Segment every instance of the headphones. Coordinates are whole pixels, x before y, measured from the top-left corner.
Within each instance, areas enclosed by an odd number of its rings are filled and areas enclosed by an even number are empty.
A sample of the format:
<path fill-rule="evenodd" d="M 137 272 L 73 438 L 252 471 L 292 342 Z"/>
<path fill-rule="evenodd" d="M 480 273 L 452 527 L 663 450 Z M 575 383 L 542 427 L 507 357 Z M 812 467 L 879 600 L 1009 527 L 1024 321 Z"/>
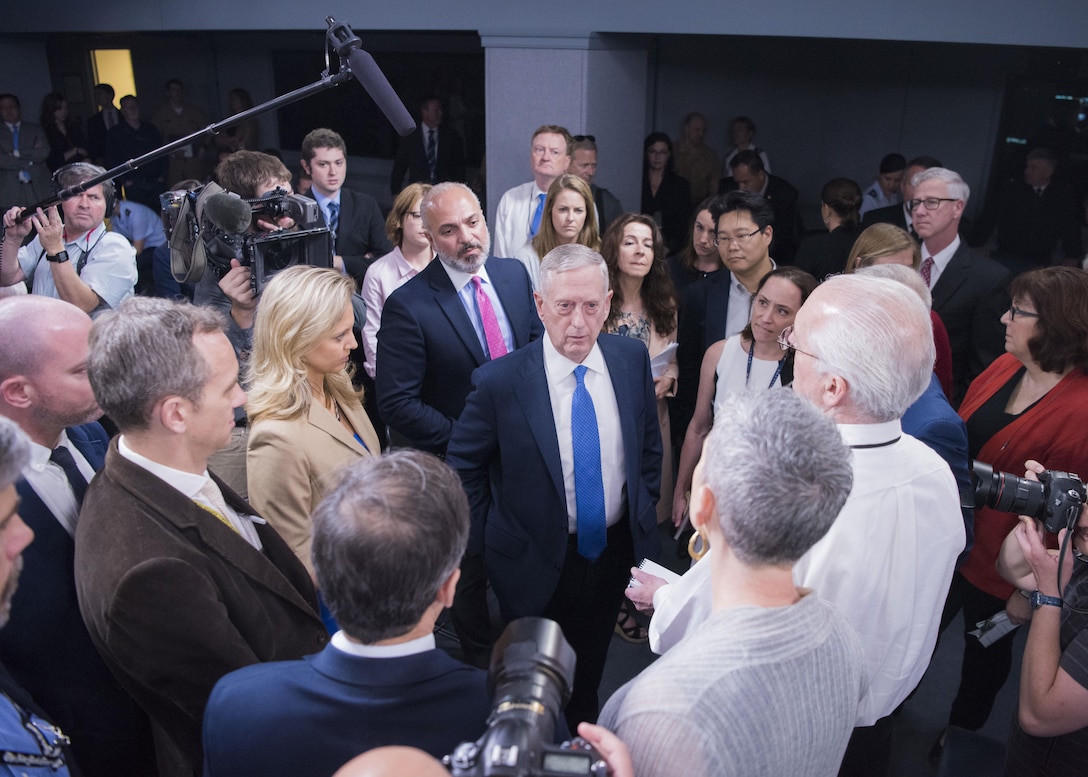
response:
<path fill-rule="evenodd" d="M 83 182 L 106 172 L 105 168 L 86 162 L 77 162 L 68 164 L 57 169 L 52 176 L 52 193 L 55 197 L 64 189 Z M 101 184 L 106 206 L 105 218 L 111 217 L 116 203 L 115 197 L 116 191 L 113 180 L 107 180 Z"/>

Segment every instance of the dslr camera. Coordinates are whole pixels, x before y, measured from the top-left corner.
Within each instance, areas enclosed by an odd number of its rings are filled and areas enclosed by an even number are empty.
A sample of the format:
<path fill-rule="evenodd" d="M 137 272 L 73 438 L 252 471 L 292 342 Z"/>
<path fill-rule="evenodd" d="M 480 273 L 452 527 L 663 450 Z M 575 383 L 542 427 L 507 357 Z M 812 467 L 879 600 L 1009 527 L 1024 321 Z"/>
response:
<path fill-rule="evenodd" d="M 579 737 L 553 745 L 556 721 L 571 694 L 576 658 L 557 623 L 544 618 L 528 617 L 513 621 L 507 626 L 493 650 L 488 681 L 493 701 L 487 729 L 481 738 L 474 742 L 462 742 L 442 762 L 455 776 L 552 777 L 604 777 L 610 773 L 603 759 L 592 746 Z"/>
<path fill-rule="evenodd" d="M 1077 474 L 1060 471 L 1046 470 L 1038 476 L 1039 480 L 1035 481 L 1003 472 L 995 472 L 989 464 L 973 460 L 972 471 L 975 487 L 975 507 L 988 506 L 996 510 L 1030 516 L 1042 521 L 1047 531 L 1056 534 L 1062 529 L 1072 529 L 1076 524 L 1080 511 L 1086 500 L 1086 485 Z"/>
<path fill-rule="evenodd" d="M 317 202 L 279 188 L 266 196 L 247 200 L 225 191 L 215 183 L 208 183 L 202 189 L 164 193 L 160 198 L 163 222 L 170 243 L 172 275 L 180 283 L 198 282 L 210 265 L 219 279 L 230 270 L 232 258 L 252 269 L 251 283 L 258 296 L 272 277 L 281 270 L 297 265 L 332 267 L 333 241 L 330 230 L 325 226 Z M 278 232 L 259 232 L 252 229 L 258 219 L 273 222 L 284 217 L 290 217 L 301 229 Z"/>

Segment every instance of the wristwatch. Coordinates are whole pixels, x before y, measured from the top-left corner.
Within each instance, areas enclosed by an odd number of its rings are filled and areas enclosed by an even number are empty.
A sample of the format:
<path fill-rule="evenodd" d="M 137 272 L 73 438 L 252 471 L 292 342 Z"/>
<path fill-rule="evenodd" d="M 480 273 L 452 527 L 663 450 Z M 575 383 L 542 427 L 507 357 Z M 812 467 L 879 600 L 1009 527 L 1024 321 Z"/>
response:
<path fill-rule="evenodd" d="M 56 254 L 47 254 L 46 257 L 47 261 L 54 263 L 64 263 L 69 261 L 69 257 L 66 250 L 62 250 Z"/>
<path fill-rule="evenodd" d="M 1058 607 L 1059 609 L 1063 607 L 1063 600 L 1060 598 L 1041 594 L 1038 590 L 1032 592 L 1029 600 L 1032 609 L 1035 610 L 1044 605 L 1049 605 Z"/>

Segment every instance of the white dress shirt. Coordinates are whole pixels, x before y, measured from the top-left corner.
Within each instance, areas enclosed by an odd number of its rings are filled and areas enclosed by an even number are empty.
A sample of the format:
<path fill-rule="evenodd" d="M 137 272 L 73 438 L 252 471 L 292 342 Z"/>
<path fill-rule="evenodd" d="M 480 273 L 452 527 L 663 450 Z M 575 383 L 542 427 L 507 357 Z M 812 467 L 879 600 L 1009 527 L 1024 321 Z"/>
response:
<path fill-rule="evenodd" d="M 624 518 L 626 503 L 625 457 L 617 403 L 612 382 L 602 353 L 596 343 L 581 364 L 587 367 L 584 383 L 593 401 L 601 448 L 602 476 L 605 500 L 606 524 L 612 526 Z M 579 365 L 558 352 L 548 336 L 543 337 L 544 364 L 562 466 L 570 534 L 577 530 L 577 502 L 575 492 L 573 446 L 571 427 L 572 398 L 577 383 L 573 370 Z"/>
<path fill-rule="evenodd" d="M 21 473 L 31 487 L 46 507 L 69 534 L 74 536 L 79 510 L 71 485 L 66 474 L 60 465 L 50 461 L 52 450 L 30 440 L 30 460 Z M 70 441 L 64 430 L 57 445 L 68 449 L 78 469 L 89 485 L 95 471 L 80 452 Z"/>
<path fill-rule="evenodd" d="M 736 336 L 746 327 L 750 320 L 751 306 L 753 296 L 731 271 L 729 271 L 729 299 L 726 318 L 726 328 L 720 339 L 728 338 Z M 771 263 L 771 270 L 777 269 L 777 265 L 772 258 Z"/>
<path fill-rule="evenodd" d="M 115 308 L 126 298 L 132 294 L 137 280 L 137 270 L 135 250 L 126 238 L 119 234 L 107 232 L 104 224 L 99 224 L 96 228 L 73 240 L 66 239 L 64 248 L 73 266 L 78 269 L 79 263 L 86 253 L 87 260 L 78 276 L 87 285 L 111 308 Z M 46 259 L 39 237 L 35 237 L 31 242 L 19 249 L 18 260 L 25 277 L 33 279 L 31 291 L 36 294 L 60 299 L 52 274 L 51 265 Z"/>
<path fill-rule="evenodd" d="M 916 686 L 928 667 L 956 558 L 966 542 L 956 483 L 946 463 L 928 447 L 901 431 L 899 420 L 878 424 L 838 426 L 844 441 L 853 448 L 853 489 L 830 530 L 793 567 L 796 585 L 809 588 L 838 607 L 857 630 L 865 654 L 870 686 L 859 706 L 856 726 L 868 726 L 891 713 Z M 674 584 L 661 587 L 654 596 L 655 612 L 650 624 L 650 647 L 660 654 L 678 642 L 692 627 L 703 622 L 712 610 L 709 553 Z"/>
<path fill-rule="evenodd" d="M 387 645 L 372 645 L 364 644 L 350 640 L 341 629 L 332 636 L 331 643 L 333 647 L 349 655 L 366 658 L 398 658 L 418 654 L 435 649 L 436 643 L 433 633 L 426 634 L 416 639 L 405 642 Z"/>
<path fill-rule="evenodd" d="M 505 192 L 498 205 L 493 233 L 493 256 L 513 258 L 517 250 L 523 246 L 530 238 L 530 230 L 539 195 L 544 194 L 536 185 L 535 180 L 511 188 Z"/>
<path fill-rule="evenodd" d="M 932 258 L 934 262 L 930 272 L 930 281 L 929 288 L 933 289 L 936 285 L 941 275 L 950 262 L 961 243 L 958 233 L 949 245 L 944 249 L 936 254 L 930 254 L 923 241 L 921 249 L 922 260 L 923 262 L 928 258 Z"/>
<path fill-rule="evenodd" d="M 366 319 L 363 329 L 364 369 L 370 377 L 374 378 L 376 359 L 376 337 L 380 326 L 382 309 L 385 301 L 391 293 L 420 272 L 408 263 L 398 246 L 392 251 L 374 262 L 367 270 L 361 289 L 361 296 L 364 301 L 366 310 Z"/>
<path fill-rule="evenodd" d="M 203 474 L 198 475 L 173 468 L 154 461 L 140 454 L 128 447 L 122 435 L 118 440 L 118 452 L 126 459 L 146 470 L 203 507 L 221 514 L 226 518 L 239 535 L 255 548 L 261 550 L 263 546 L 253 523 L 267 523 L 264 519 L 256 516 L 237 512 L 227 504 L 215 505 L 200 492 L 210 478 L 206 469 Z"/>

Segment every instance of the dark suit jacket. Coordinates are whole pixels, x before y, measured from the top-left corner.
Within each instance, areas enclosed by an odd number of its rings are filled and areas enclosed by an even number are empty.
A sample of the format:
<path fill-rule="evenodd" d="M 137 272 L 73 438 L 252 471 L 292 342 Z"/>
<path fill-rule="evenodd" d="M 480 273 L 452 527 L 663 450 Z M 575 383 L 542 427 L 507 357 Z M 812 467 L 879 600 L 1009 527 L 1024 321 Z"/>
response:
<path fill-rule="evenodd" d="M 798 210 L 799 193 L 793 185 L 776 175 L 767 174 L 768 182 L 764 196 L 774 210 L 773 237 L 769 252 L 778 264 L 793 264 L 801 235 L 803 231 Z M 739 189 L 736 182 L 731 176 L 720 180 L 719 193 L 724 194 Z"/>
<path fill-rule="evenodd" d="M 370 195 L 343 188 L 340 192 L 340 210 L 335 243 L 335 253 L 343 258 L 346 270 L 360 286 L 367 270 L 374 260 L 392 251 L 393 247 L 385 232 L 385 220 L 376 200 Z M 312 198 L 313 194 L 308 190 L 304 195 Z"/>
<path fill-rule="evenodd" d="M 924 443 L 945 460 L 956 480 L 961 496 L 973 495 L 971 479 L 966 425 L 952 408 L 945 395 L 938 378 L 934 373 L 924 393 L 904 412 L 901 420 L 903 431 Z M 961 498 L 961 509 L 965 525 L 966 545 L 957 562 L 957 568 L 967 556 L 973 544 L 973 510 Z"/>
<path fill-rule="evenodd" d="M 867 211 L 862 218 L 861 227 L 864 229 L 876 223 L 889 223 L 899 227 L 907 231 L 906 221 L 902 203 L 897 203 L 893 205 Z"/>
<path fill-rule="evenodd" d="M 446 461 L 460 473 L 470 504 L 472 519 L 468 553 L 482 555 L 504 620 L 541 614 L 552 596 L 563 567 L 569 531 L 562 465 L 544 364 L 543 340 L 489 363 L 473 373 L 473 389 L 451 438 Z M 624 449 L 628 516 L 636 558 L 656 558 L 659 552 L 656 511 L 659 494 L 662 446 L 648 355 L 644 344 L 631 338 L 604 334 L 597 338 L 614 388 Z"/>
<path fill-rule="evenodd" d="M 327 777 L 353 757 L 375 747 L 390 745 L 414 746 L 440 758 L 461 742 L 475 740 L 484 732 L 491 705 L 485 671 L 462 664 L 438 649 L 400 658 L 374 659 L 349 655 L 329 645 L 323 652 L 295 661 L 250 666 L 225 676 L 215 687 L 205 712 L 205 777 L 241 777 L 245 775 L 296 777 L 300 775 Z"/>
<path fill-rule="evenodd" d="M 997 251 L 1045 267 L 1059 242 L 1062 249 L 1062 257 L 1081 259 L 1084 254 L 1081 231 L 1084 215 L 1080 200 L 1072 187 L 1061 181 L 1051 181 L 1040 197 L 1033 189 L 1021 179 L 1007 182 L 988 199 L 982 214 L 971 231 L 969 242 L 974 248 L 983 245 L 997 226 Z"/>
<path fill-rule="evenodd" d="M 436 183 L 448 181 L 465 182 L 465 157 L 463 141 L 456 131 L 443 125 L 438 128 L 438 140 L 435 181 L 431 182 L 423 132 L 423 125 L 421 123 L 415 131 L 400 141 L 391 174 L 390 187 L 392 193 L 395 197 L 405 186 L 405 173 L 407 172 L 407 183 L 419 182 L 428 183 Z"/>
<path fill-rule="evenodd" d="M 215 683 L 228 672 L 259 662 L 295 659 L 322 649 L 328 636 L 318 614 L 315 593 L 305 568 L 270 526 L 257 524 L 264 551 L 258 551 L 205 509 L 118 453 L 116 439 L 107 453 L 105 465 L 87 490 L 76 535 L 75 569 L 80 609 L 92 639 L 108 666 L 172 742 L 184 759 L 170 774 L 197 773 L 202 763 L 201 722 L 205 704 Z M 256 512 L 222 482 L 217 481 L 229 506 L 251 514 Z"/>
<path fill-rule="evenodd" d="M 380 413 L 390 428 L 410 439 L 412 446 L 438 454 L 444 454 L 454 420 L 459 416 L 470 391 L 472 371 L 486 362 L 484 351 L 464 307 L 440 261 L 433 261 L 420 273 L 390 295 L 384 304 L 377 342 L 375 383 Z M 489 257 L 485 266 L 512 328 L 516 347 L 520 348 L 543 335 L 543 327 L 533 303 L 529 278 L 521 263 L 513 259 Z"/>
<path fill-rule="evenodd" d="M 72 740 L 72 748 L 85 776 L 149 773 L 156 763 L 148 718 L 105 665 L 92 642 L 79 612 L 73 568 L 75 543 L 27 481 L 20 479 L 16 486 L 21 500 L 19 513 L 36 537 L 24 551 L 20 586 L 13 599 L 10 620 L 0 633 L 0 661 Z M 101 469 L 109 440 L 105 431 L 97 422 L 67 429 L 70 442 L 96 470 Z"/>
<path fill-rule="evenodd" d="M 609 190 L 599 187 L 595 184 L 591 184 L 591 189 L 594 199 L 595 207 L 598 213 L 600 234 L 603 235 L 612 221 L 621 216 L 624 212 L 621 203 Z"/>
<path fill-rule="evenodd" d="M 679 372 L 677 384 L 677 392 L 672 404 L 672 430 L 674 439 L 682 441 L 694 410 L 703 356 L 710 345 L 724 338 L 729 302 L 729 286 L 732 276 L 728 270 L 723 269 L 689 285 L 683 291 L 679 312 L 677 336 L 677 360 Z"/>
<path fill-rule="evenodd" d="M 979 254 L 962 242 L 932 289 L 933 309 L 938 313 L 948 332 L 952 352 L 953 370 L 953 391 L 952 404 L 955 408 L 962 399 L 971 381 L 1004 352 L 1004 327 L 999 320 L 1010 304 L 1007 288 L 1008 272 L 994 261 Z"/>

